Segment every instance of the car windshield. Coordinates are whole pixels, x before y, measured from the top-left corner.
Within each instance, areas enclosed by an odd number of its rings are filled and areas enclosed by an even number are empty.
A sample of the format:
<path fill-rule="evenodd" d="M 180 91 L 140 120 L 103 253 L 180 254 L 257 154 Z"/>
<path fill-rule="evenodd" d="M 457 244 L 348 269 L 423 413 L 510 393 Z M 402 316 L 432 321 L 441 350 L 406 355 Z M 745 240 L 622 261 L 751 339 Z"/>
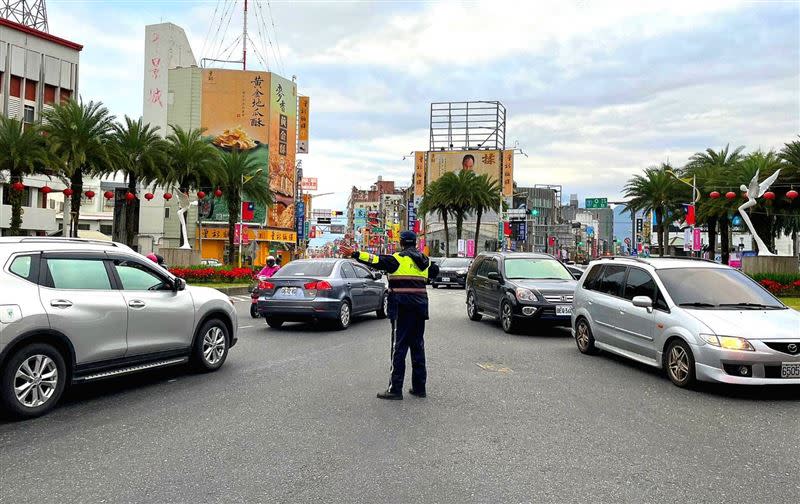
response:
<path fill-rule="evenodd" d="M 454 268 L 452 269 L 461 268 L 468 268 L 472 260 L 464 258 L 448 258 L 438 264 L 442 268 Z"/>
<path fill-rule="evenodd" d="M 567 269 L 560 263 L 553 259 L 521 258 L 517 259 L 506 259 L 504 263 L 505 267 L 506 277 L 510 279 L 547 279 L 572 280 L 573 278 Z"/>
<path fill-rule="evenodd" d="M 727 309 L 780 309 L 784 308 L 779 301 L 746 275 L 734 269 L 712 268 L 676 268 L 658 270 L 658 274 L 672 300 L 679 306 L 702 309 L 716 308 Z"/>
<path fill-rule="evenodd" d="M 305 261 L 293 261 L 281 268 L 274 276 L 274 278 L 285 277 L 327 277 L 331 275 L 335 262 Z"/>

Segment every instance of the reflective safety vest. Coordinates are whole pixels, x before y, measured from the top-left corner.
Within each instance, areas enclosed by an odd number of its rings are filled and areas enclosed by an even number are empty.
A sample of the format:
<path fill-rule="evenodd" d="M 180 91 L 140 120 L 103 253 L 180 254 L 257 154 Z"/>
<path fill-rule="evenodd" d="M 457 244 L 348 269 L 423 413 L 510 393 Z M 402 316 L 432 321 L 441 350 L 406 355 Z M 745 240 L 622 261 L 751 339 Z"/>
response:
<path fill-rule="evenodd" d="M 393 293 L 404 294 L 414 294 L 427 295 L 427 291 L 426 287 L 428 275 L 428 269 L 420 270 L 412 258 L 408 256 L 404 256 L 398 253 L 392 255 L 399 263 L 399 267 L 395 272 L 388 275 L 388 281 L 390 289 Z"/>

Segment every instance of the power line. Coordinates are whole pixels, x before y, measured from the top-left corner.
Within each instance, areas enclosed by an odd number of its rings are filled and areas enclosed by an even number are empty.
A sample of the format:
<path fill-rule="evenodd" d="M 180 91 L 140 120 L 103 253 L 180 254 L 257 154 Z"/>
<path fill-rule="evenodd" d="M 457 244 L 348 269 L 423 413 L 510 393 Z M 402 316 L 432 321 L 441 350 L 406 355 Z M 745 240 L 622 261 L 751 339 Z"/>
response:
<path fill-rule="evenodd" d="M 277 31 L 271 9 L 271 5 L 269 0 L 267 0 L 268 11 L 273 30 L 273 33 L 275 37 L 275 42 L 278 50 L 278 54 L 280 61 L 281 72 L 285 74 L 285 68 L 283 63 Z"/>
<path fill-rule="evenodd" d="M 221 51 L 222 45 L 224 41 L 231 23 L 236 6 L 238 4 L 238 0 L 234 0 L 231 8 L 229 13 L 228 20 L 219 43 L 219 48 L 215 56 L 215 57 L 220 58 L 225 51 Z"/>
<path fill-rule="evenodd" d="M 253 47 L 254 53 L 255 53 L 257 58 L 266 69 L 269 70 L 268 64 L 267 64 L 262 56 L 257 44 L 248 36 L 248 40 L 253 43 Z"/>
<path fill-rule="evenodd" d="M 201 57 L 205 56 L 205 51 L 211 32 L 212 27 L 214 26 L 214 22 L 217 16 L 217 13 L 219 9 L 220 4 L 222 0 L 217 0 L 213 15 L 212 15 L 211 19 L 203 44 L 201 52 Z"/>
<path fill-rule="evenodd" d="M 257 4 L 257 16 L 260 14 L 259 20 L 264 29 L 264 33 L 266 36 L 266 42 L 262 37 L 262 44 L 264 44 L 264 51 L 268 56 L 269 52 L 266 50 L 267 46 L 267 40 L 272 53 L 273 59 L 276 66 L 279 66 L 279 61 L 269 33 L 263 11 L 263 7 L 260 1 L 257 1 L 256 6 Z"/>
<path fill-rule="evenodd" d="M 217 24 L 217 28 L 213 38 L 208 47 L 208 53 L 203 55 L 213 58 L 217 58 L 224 36 L 221 37 L 222 28 L 225 22 L 225 19 L 228 14 L 231 4 L 229 0 L 225 0 L 222 11 Z M 212 23 L 216 23 L 217 19 L 212 19 Z"/>

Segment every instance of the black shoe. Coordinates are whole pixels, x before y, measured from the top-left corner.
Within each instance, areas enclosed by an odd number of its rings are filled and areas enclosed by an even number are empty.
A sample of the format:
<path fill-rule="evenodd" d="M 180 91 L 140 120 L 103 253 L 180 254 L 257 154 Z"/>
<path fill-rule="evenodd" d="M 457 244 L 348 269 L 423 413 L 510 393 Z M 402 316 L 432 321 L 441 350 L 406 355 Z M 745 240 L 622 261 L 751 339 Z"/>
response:
<path fill-rule="evenodd" d="M 394 393 L 387 390 L 388 391 L 381 392 L 377 394 L 377 398 L 381 399 L 390 400 L 402 400 L 403 398 L 402 394 L 400 393 Z"/>
<path fill-rule="evenodd" d="M 420 398 L 425 398 L 426 396 L 426 392 L 416 392 L 413 388 L 408 390 L 410 394 Z"/>

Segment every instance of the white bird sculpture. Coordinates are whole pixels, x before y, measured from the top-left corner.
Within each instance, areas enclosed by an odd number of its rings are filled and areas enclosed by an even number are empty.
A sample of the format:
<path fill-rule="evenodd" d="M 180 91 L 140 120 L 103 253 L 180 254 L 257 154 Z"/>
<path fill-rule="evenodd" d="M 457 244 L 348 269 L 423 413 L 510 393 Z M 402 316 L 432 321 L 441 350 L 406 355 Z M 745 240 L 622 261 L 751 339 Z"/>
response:
<path fill-rule="evenodd" d="M 179 208 L 177 212 L 180 222 L 183 241 L 183 245 L 179 248 L 184 249 L 191 249 L 191 245 L 188 239 L 186 219 L 186 214 L 191 206 L 195 206 L 199 203 L 196 201 L 190 203 L 189 194 L 179 190 L 178 192 Z"/>
<path fill-rule="evenodd" d="M 753 238 L 756 242 L 758 250 L 758 255 L 769 256 L 775 256 L 769 250 L 763 241 L 756 232 L 748 215 L 745 210 L 754 206 L 757 204 L 757 198 L 763 196 L 779 176 L 780 170 L 778 170 L 772 175 L 759 184 L 759 170 L 757 170 L 753 178 L 750 182 L 749 187 L 742 184 L 739 189 L 747 192 L 748 201 L 741 205 L 738 210 L 743 219 L 747 225 Z"/>

